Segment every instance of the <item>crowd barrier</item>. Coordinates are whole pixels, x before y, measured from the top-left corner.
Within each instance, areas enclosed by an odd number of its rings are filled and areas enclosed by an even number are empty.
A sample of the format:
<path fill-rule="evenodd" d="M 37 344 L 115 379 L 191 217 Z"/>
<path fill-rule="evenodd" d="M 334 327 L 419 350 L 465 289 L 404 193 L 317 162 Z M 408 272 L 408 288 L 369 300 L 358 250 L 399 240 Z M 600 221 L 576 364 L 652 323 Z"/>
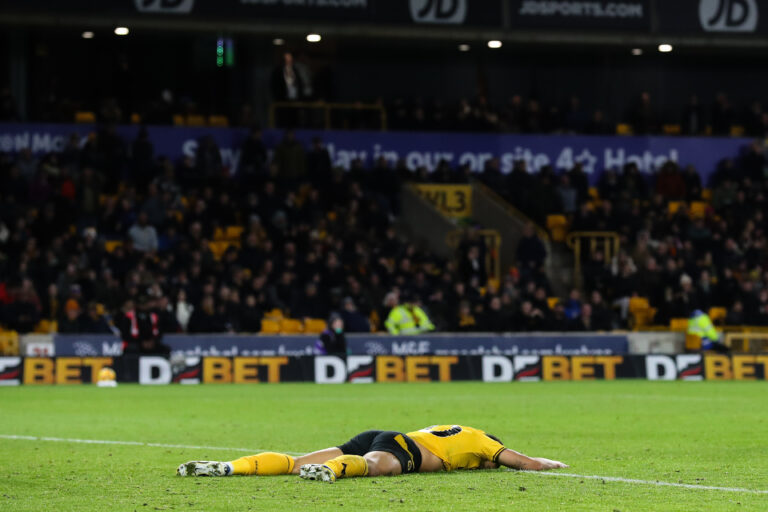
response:
<path fill-rule="evenodd" d="M 183 384 L 311 382 L 325 384 L 389 382 L 434 382 L 475 381 L 505 383 L 520 381 L 566 381 L 632 379 L 667 380 L 766 380 L 768 355 L 681 354 L 676 356 L 662 355 L 633 356 L 627 355 L 593 356 L 509 356 L 497 355 L 475 356 L 426 356 L 360 355 L 356 356 L 190 357 L 131 356 L 115 357 L 0 357 L 0 385 L 77 384 L 94 382 L 101 369 L 107 367 L 115 369 L 118 382 L 137 383 L 147 385 Z"/>
<path fill-rule="evenodd" d="M 392 336 L 385 334 L 350 334 L 346 336 L 349 355 L 611 355 L 635 353 L 674 353 L 682 351 L 684 339 L 683 334 L 657 332 L 633 333 L 588 333 L 426 334 L 410 336 Z M 317 335 L 247 335 L 203 334 L 199 335 L 166 335 L 162 340 L 170 349 L 172 355 L 196 356 L 302 356 L 317 355 L 316 348 Z M 123 355 L 123 344 L 119 338 L 111 334 L 57 334 L 21 336 L 22 355 L 37 356 L 117 357 Z"/>

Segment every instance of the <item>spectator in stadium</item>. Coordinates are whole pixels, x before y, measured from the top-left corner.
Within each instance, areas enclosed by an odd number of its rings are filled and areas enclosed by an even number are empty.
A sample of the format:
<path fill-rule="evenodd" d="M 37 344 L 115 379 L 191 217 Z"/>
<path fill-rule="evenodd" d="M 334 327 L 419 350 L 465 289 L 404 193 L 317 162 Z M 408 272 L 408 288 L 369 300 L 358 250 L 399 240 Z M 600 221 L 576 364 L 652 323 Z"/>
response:
<path fill-rule="evenodd" d="M 282 62 L 273 70 L 272 77 L 272 95 L 275 101 L 297 101 L 302 99 L 304 95 L 305 87 L 303 75 L 297 70 L 292 52 L 284 52 L 282 56 Z"/>
<path fill-rule="evenodd" d="M 354 299 L 348 296 L 342 300 L 342 309 L 340 313 L 346 332 L 350 332 L 354 333 L 359 332 L 370 332 L 371 330 L 369 320 L 357 310 Z"/>
<path fill-rule="evenodd" d="M 434 330 L 435 328 L 425 312 L 420 306 L 416 304 L 412 295 L 406 292 L 401 295 L 402 303 L 394 306 L 386 318 L 385 325 L 389 333 L 395 335 L 402 334 L 406 335 L 411 334 L 416 334 Z"/>
<path fill-rule="evenodd" d="M 547 255 L 546 249 L 543 243 L 536 233 L 535 229 L 533 224 L 529 222 L 524 226 L 521 237 L 518 243 L 516 251 L 516 258 L 518 263 L 522 269 L 540 269 L 543 265 Z"/>
<path fill-rule="evenodd" d="M 187 329 L 189 333 L 218 333 L 227 331 L 225 320 L 215 308 L 214 298 L 210 295 L 205 295 L 201 301 L 199 308 L 195 308 L 190 317 Z"/>
<path fill-rule="evenodd" d="M 100 313 L 98 304 L 94 302 L 89 302 L 87 306 L 86 314 L 80 317 L 80 330 L 75 332 L 89 333 L 96 334 L 112 333 L 112 330 L 102 314 Z"/>
<path fill-rule="evenodd" d="M 80 333 L 85 332 L 81 320 L 81 308 L 77 301 L 73 299 L 68 299 L 64 308 L 64 315 L 58 320 L 58 332 L 63 333 Z"/>
<path fill-rule="evenodd" d="M 129 229 L 128 233 L 131 238 L 133 245 L 133 249 L 142 253 L 153 253 L 157 251 L 158 247 L 158 239 L 157 232 L 154 226 L 148 224 L 148 214 L 142 211 L 137 218 L 137 222 Z"/>
<path fill-rule="evenodd" d="M 332 313 L 328 320 L 326 329 L 321 334 L 315 345 L 316 353 L 323 355 L 330 354 L 347 355 L 347 348 L 344 330 L 344 322 L 341 316 L 336 313 Z"/>

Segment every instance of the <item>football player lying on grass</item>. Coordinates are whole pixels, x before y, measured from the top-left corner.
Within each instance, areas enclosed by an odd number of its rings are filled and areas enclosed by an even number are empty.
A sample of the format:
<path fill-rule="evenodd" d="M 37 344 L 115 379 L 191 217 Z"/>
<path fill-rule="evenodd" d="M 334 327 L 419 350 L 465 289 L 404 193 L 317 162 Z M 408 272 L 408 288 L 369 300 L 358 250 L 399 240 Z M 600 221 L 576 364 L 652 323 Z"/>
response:
<path fill-rule="evenodd" d="M 455 425 L 439 425 L 406 434 L 390 431 L 366 431 L 356 436 L 345 444 L 296 457 L 284 454 L 269 452 L 243 457 L 230 462 L 204 461 L 187 462 L 178 467 L 177 474 L 183 476 L 278 475 L 296 474 L 305 479 L 332 482 L 339 478 L 370 476 L 390 476 L 408 473 L 446 471 L 465 469 L 494 469 L 502 466 L 522 470 L 546 470 L 569 467 L 564 463 L 543 458 L 529 457 L 504 447 L 499 439 L 478 429 Z"/>

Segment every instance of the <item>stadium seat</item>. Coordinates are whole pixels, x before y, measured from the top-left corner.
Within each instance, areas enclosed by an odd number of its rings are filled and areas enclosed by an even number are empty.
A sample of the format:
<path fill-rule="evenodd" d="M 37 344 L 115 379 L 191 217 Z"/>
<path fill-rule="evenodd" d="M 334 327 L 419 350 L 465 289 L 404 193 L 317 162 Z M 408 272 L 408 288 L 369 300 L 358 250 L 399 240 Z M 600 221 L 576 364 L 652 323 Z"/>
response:
<path fill-rule="evenodd" d="M 214 241 L 208 243 L 209 250 L 211 251 L 215 260 L 220 260 L 228 248 L 231 242 L 225 241 Z"/>
<path fill-rule="evenodd" d="M 563 215 L 547 215 L 547 228 L 550 232 L 551 237 L 553 241 L 560 242 L 564 241 L 565 239 L 567 228 L 567 218 Z"/>
<path fill-rule="evenodd" d="M 724 321 L 727 314 L 726 308 L 720 307 L 713 307 L 709 309 L 708 314 L 710 318 L 713 323 L 717 322 Z"/>
<path fill-rule="evenodd" d="M 688 351 L 697 351 L 701 350 L 701 337 L 697 335 L 693 334 L 687 334 L 685 340 L 685 349 Z"/>
<path fill-rule="evenodd" d="M 243 226 L 227 226 L 225 233 L 225 239 L 232 241 L 239 241 L 241 237 L 244 230 Z"/>
<path fill-rule="evenodd" d="M 616 125 L 616 134 L 619 135 L 632 135 L 633 131 L 632 126 L 628 124 L 621 123 Z"/>
<path fill-rule="evenodd" d="M 308 334 L 318 334 L 324 331 L 327 325 L 325 321 L 321 319 L 306 318 L 304 322 L 304 332 Z"/>
<path fill-rule="evenodd" d="M 280 333 L 281 327 L 279 322 L 275 320 L 267 318 L 263 318 L 261 322 L 261 329 L 260 333 L 265 334 L 276 334 Z"/>
<path fill-rule="evenodd" d="M 283 318 L 279 323 L 280 327 L 280 332 L 284 334 L 296 334 L 304 332 L 304 325 L 300 320 L 296 319 L 287 318 Z"/>
<path fill-rule="evenodd" d="M 216 227 L 214 231 L 214 240 L 217 241 L 225 240 L 225 234 L 224 230 L 220 227 Z"/>
<path fill-rule="evenodd" d="M 185 125 L 185 121 L 183 116 L 177 114 L 172 116 L 173 124 L 176 126 L 183 126 Z"/>
<path fill-rule="evenodd" d="M 52 332 L 52 324 L 56 323 L 46 319 L 42 319 L 36 324 L 34 329 L 34 333 L 39 334 L 48 334 Z"/>
<path fill-rule="evenodd" d="M 140 124 L 141 122 L 141 116 L 137 113 L 132 113 L 130 117 L 130 122 L 133 124 Z"/>
<path fill-rule="evenodd" d="M 229 125 L 227 116 L 216 115 L 211 115 L 208 119 L 209 126 L 216 127 L 228 127 Z"/>
<path fill-rule="evenodd" d="M 555 306 L 559 303 L 560 299 L 557 297 L 548 297 L 547 300 L 548 305 L 549 309 L 554 309 Z"/>
<path fill-rule="evenodd" d="M 681 201 L 670 201 L 668 204 L 668 213 L 669 215 L 673 215 L 677 213 L 680 208 L 685 206 L 685 202 Z"/>
<path fill-rule="evenodd" d="M 688 318 L 673 318 L 670 322 L 670 330 L 678 332 L 685 332 L 688 328 Z"/>
<path fill-rule="evenodd" d="M 0 333 L 0 355 L 9 356 L 16 356 L 20 355 L 18 333 L 15 331 L 5 331 Z"/>
<path fill-rule="evenodd" d="M 185 122 L 186 126 L 196 127 L 205 126 L 206 122 L 205 121 L 205 116 L 191 114 L 186 116 Z"/>
<path fill-rule="evenodd" d="M 629 303 L 629 310 L 631 313 L 647 309 L 651 306 L 648 299 L 644 297 L 631 297 Z"/>
<path fill-rule="evenodd" d="M 709 206 L 707 202 L 701 201 L 694 201 L 690 203 L 690 209 L 689 214 L 691 218 L 701 218 L 705 217 L 706 211 Z"/>
<path fill-rule="evenodd" d="M 701 199 L 705 201 L 710 202 L 712 199 L 712 189 L 706 188 L 702 190 Z"/>
<path fill-rule="evenodd" d="M 278 321 L 284 318 L 284 313 L 279 308 L 275 308 L 265 313 L 265 318 L 267 318 Z"/>
<path fill-rule="evenodd" d="M 733 137 L 740 137 L 744 136 L 745 130 L 744 126 L 738 125 L 732 125 L 730 128 L 730 135 Z"/>
<path fill-rule="evenodd" d="M 76 123 L 91 123 L 91 124 L 96 122 L 96 117 L 94 112 L 88 111 L 79 111 L 75 113 L 75 119 L 74 119 Z"/>
<path fill-rule="evenodd" d="M 679 124 L 667 124 L 663 125 L 662 130 L 665 135 L 680 135 L 682 131 L 681 125 Z"/>
<path fill-rule="evenodd" d="M 108 240 L 104 242 L 105 249 L 108 253 L 112 253 L 117 247 L 121 247 L 123 245 L 123 241 L 119 240 Z"/>
<path fill-rule="evenodd" d="M 596 187 L 589 187 L 588 191 L 588 195 L 590 199 L 595 200 L 600 200 L 599 191 Z"/>

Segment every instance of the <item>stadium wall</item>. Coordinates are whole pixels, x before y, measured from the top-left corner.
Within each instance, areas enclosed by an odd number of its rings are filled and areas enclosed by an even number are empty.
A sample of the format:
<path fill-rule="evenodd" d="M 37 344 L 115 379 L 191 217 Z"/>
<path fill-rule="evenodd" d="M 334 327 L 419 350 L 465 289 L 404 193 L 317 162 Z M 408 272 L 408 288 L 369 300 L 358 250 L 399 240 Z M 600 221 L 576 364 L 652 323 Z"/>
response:
<path fill-rule="evenodd" d="M 676 356 L 660 355 L 636 356 L 506 356 L 498 355 L 476 356 L 372 356 L 186 357 L 170 359 L 156 356 L 92 357 L 0 357 L 0 386 L 96 383 L 99 372 L 106 367 L 114 368 L 119 382 L 149 385 L 184 384 L 312 382 L 326 384 L 392 382 L 442 382 L 461 381 L 504 382 L 529 381 L 568 381 L 629 379 L 698 381 L 705 380 L 765 380 L 768 367 L 768 355 L 681 354 Z"/>

